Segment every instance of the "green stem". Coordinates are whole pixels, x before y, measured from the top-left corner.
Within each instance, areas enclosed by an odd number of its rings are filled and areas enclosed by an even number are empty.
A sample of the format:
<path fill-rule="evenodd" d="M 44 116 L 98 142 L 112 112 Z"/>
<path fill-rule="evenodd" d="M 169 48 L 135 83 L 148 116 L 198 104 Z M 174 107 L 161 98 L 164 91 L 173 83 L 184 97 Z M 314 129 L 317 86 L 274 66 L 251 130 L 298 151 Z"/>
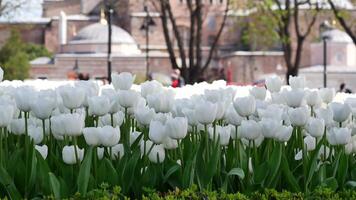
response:
<path fill-rule="evenodd" d="M 75 156 L 78 167 L 78 171 L 80 168 L 80 163 L 78 155 L 78 151 L 77 147 L 78 149 L 77 142 L 77 138 L 75 137 L 73 137 L 74 145 Z"/>
<path fill-rule="evenodd" d="M 46 144 L 47 143 L 46 139 L 45 128 L 45 119 L 42 119 L 42 125 L 43 133 L 43 137 L 45 141 L 44 143 Z"/>

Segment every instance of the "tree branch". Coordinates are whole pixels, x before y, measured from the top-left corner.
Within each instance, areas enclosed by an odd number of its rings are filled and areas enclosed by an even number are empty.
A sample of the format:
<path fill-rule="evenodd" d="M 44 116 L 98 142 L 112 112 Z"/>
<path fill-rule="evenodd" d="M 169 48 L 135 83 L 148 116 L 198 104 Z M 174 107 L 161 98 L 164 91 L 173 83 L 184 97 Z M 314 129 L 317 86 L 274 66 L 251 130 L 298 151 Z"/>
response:
<path fill-rule="evenodd" d="M 204 66 L 203 67 L 203 71 L 208 67 L 211 61 L 213 52 L 214 52 L 217 45 L 219 39 L 221 35 L 226 22 L 227 17 L 228 13 L 229 6 L 230 4 L 230 0 L 227 0 L 226 3 L 224 14 L 223 20 L 216 36 L 211 47 L 208 55 L 207 60 Z"/>

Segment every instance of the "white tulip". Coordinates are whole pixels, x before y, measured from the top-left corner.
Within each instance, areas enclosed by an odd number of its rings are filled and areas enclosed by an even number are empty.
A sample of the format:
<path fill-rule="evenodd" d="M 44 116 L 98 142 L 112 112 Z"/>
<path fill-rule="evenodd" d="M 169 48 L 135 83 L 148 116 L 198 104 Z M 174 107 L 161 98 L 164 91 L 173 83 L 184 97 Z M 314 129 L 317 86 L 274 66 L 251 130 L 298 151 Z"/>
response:
<path fill-rule="evenodd" d="M 225 115 L 225 119 L 227 123 L 237 126 L 239 126 L 244 118 L 239 115 L 236 111 L 233 106 L 233 104 L 230 104 L 230 105 L 226 111 Z"/>
<path fill-rule="evenodd" d="M 93 146 L 97 146 L 101 144 L 100 141 L 100 136 L 99 138 L 100 133 L 100 129 L 95 127 L 88 127 L 83 129 L 83 133 L 85 140 L 87 144 Z"/>
<path fill-rule="evenodd" d="M 104 153 L 105 149 L 104 147 L 98 147 L 96 148 L 97 150 L 97 155 L 99 160 L 100 160 L 104 157 Z"/>
<path fill-rule="evenodd" d="M 134 81 L 136 77 L 136 75 L 132 75 L 131 73 L 127 72 L 123 72 L 119 74 L 115 73 L 113 73 L 111 74 L 112 82 L 113 85 L 116 90 L 129 90 L 131 88 Z"/>
<path fill-rule="evenodd" d="M 31 110 L 36 117 L 43 120 L 46 119 L 50 118 L 54 109 L 57 107 L 56 94 L 52 91 L 41 91 L 40 93 L 39 91 L 37 98 L 32 102 L 31 106 Z"/>
<path fill-rule="evenodd" d="M 123 144 L 116 144 L 115 146 L 111 147 L 111 158 L 112 160 L 121 159 L 124 155 L 124 148 Z"/>
<path fill-rule="evenodd" d="M 196 105 L 195 110 L 195 115 L 198 122 L 202 124 L 210 124 L 215 120 L 217 111 L 217 105 L 208 101 L 205 101 L 203 100 Z"/>
<path fill-rule="evenodd" d="M 277 135 L 276 134 L 282 125 L 282 121 L 278 121 L 273 119 L 268 118 L 264 118 L 258 123 L 261 125 L 262 129 L 262 133 L 265 138 L 273 138 Z"/>
<path fill-rule="evenodd" d="M 64 121 L 65 116 L 63 115 L 59 115 L 51 117 L 50 122 L 51 120 L 51 130 L 54 136 L 63 136 L 67 133 L 66 132 L 64 125 L 65 122 Z"/>
<path fill-rule="evenodd" d="M 12 105 L 0 105 L 0 128 L 6 127 L 11 123 L 15 110 L 14 106 Z"/>
<path fill-rule="evenodd" d="M 300 107 L 296 108 L 290 108 L 288 111 L 288 115 L 291 122 L 294 126 L 304 126 L 307 122 L 310 116 L 309 115 L 309 110 L 305 107 Z"/>
<path fill-rule="evenodd" d="M 85 99 L 85 92 L 82 88 L 69 86 L 63 86 L 59 88 L 59 93 L 61 96 L 63 104 L 66 108 L 71 109 L 76 109 L 81 107 Z"/>
<path fill-rule="evenodd" d="M 147 141 L 142 140 L 140 144 L 140 147 L 141 155 L 147 155 L 149 151 L 152 147 L 154 144 L 151 140 L 147 140 Z"/>
<path fill-rule="evenodd" d="M 137 121 L 139 123 L 146 126 L 149 125 L 155 114 L 155 112 L 153 108 L 150 108 L 146 106 L 141 106 L 136 108 L 134 114 L 135 118 Z"/>
<path fill-rule="evenodd" d="M 105 96 L 93 96 L 88 99 L 88 105 L 89 107 L 88 111 L 89 115 L 94 116 L 102 116 L 108 113 L 110 109 L 110 103 L 109 99 Z"/>
<path fill-rule="evenodd" d="M 331 102 L 332 102 L 333 99 L 335 95 L 335 89 L 333 88 L 323 88 L 319 90 L 319 94 L 323 102 L 327 104 Z"/>
<path fill-rule="evenodd" d="M 151 94 L 150 93 L 147 97 L 147 102 L 149 107 L 154 108 L 155 111 L 165 113 L 170 112 L 173 107 L 174 101 L 174 94 L 172 91 L 168 90 L 165 90 L 159 93 Z"/>
<path fill-rule="evenodd" d="M 220 126 L 216 126 L 215 133 L 215 139 L 214 136 L 214 128 L 212 127 L 209 128 L 209 135 L 210 139 L 217 140 L 219 137 L 219 141 L 220 145 L 225 146 L 227 146 L 229 144 L 231 132 L 231 127 L 229 126 L 223 126 L 225 127 Z"/>
<path fill-rule="evenodd" d="M 285 99 L 286 104 L 291 107 L 300 107 L 302 105 L 304 98 L 305 92 L 301 89 L 294 89 L 289 91 L 285 90 L 282 93 Z"/>
<path fill-rule="evenodd" d="M 266 79 L 265 83 L 268 90 L 273 93 L 275 92 L 279 92 L 281 88 L 281 87 L 283 84 L 283 82 L 281 78 L 277 76 L 274 76 L 270 77 L 266 78 Z"/>
<path fill-rule="evenodd" d="M 323 136 L 325 128 L 325 124 L 323 119 L 315 118 L 310 118 L 306 126 L 306 129 L 309 134 L 314 137 L 318 137 L 316 138 Z"/>
<path fill-rule="evenodd" d="M 191 126 L 197 126 L 199 122 L 197 121 L 196 112 L 192 109 L 186 108 L 185 107 L 182 111 L 184 115 L 187 119 L 188 120 L 188 124 Z"/>
<path fill-rule="evenodd" d="M 139 93 L 135 92 L 137 91 L 129 90 L 122 90 L 118 91 L 118 101 L 121 106 L 125 108 L 130 108 L 135 106 L 139 99 Z"/>
<path fill-rule="evenodd" d="M 158 93 L 163 89 L 163 85 L 157 81 L 155 80 L 151 80 L 153 81 L 147 81 L 141 84 L 141 95 L 145 98 L 150 94 Z"/>
<path fill-rule="evenodd" d="M 258 138 L 262 133 L 262 129 L 260 125 L 260 124 L 255 121 L 251 120 L 244 120 L 238 128 L 238 132 L 240 132 L 242 137 L 247 139 L 248 140 L 254 140 Z"/>
<path fill-rule="evenodd" d="M 10 132 L 16 135 L 20 135 L 25 134 L 25 119 L 21 118 L 19 119 L 13 119 L 10 124 Z"/>
<path fill-rule="evenodd" d="M 304 136 L 304 140 L 305 148 L 308 150 L 306 151 L 311 151 L 315 149 L 316 145 L 316 139 L 313 137 L 309 135 L 308 134 L 305 138 Z"/>
<path fill-rule="evenodd" d="M 305 87 L 305 81 L 306 83 L 305 77 L 301 76 L 289 76 L 289 83 L 292 89 L 304 89 Z"/>
<path fill-rule="evenodd" d="M 163 143 L 163 142 L 166 136 L 167 138 L 166 131 L 166 127 L 162 122 L 158 121 L 152 120 L 149 127 L 149 137 L 154 143 L 159 144 Z"/>
<path fill-rule="evenodd" d="M 43 144 L 45 145 L 39 146 L 41 145 L 35 145 L 35 149 L 40 153 L 44 160 L 45 158 L 46 160 L 48 153 L 48 149 L 47 145 Z"/>
<path fill-rule="evenodd" d="M 283 119 L 284 109 L 281 105 L 275 104 L 270 104 L 272 105 L 268 105 L 265 109 L 258 109 L 258 114 L 259 118 L 266 118 L 273 119 L 277 121 L 281 121 Z"/>
<path fill-rule="evenodd" d="M 344 145 L 346 144 L 350 141 L 351 137 L 351 130 L 348 128 L 339 128 L 333 127 L 327 131 L 327 138 L 328 142 L 332 145 Z"/>
<path fill-rule="evenodd" d="M 320 104 L 321 106 L 322 100 L 320 96 L 318 91 L 308 91 L 307 93 L 306 91 L 305 99 L 307 104 L 312 107 L 319 107 Z"/>
<path fill-rule="evenodd" d="M 44 136 L 43 135 L 43 131 L 41 127 L 36 127 L 31 125 L 29 126 L 28 127 L 28 134 L 31 139 L 32 141 L 33 139 L 34 144 L 38 144 L 42 142 Z"/>
<path fill-rule="evenodd" d="M 84 154 L 84 149 L 80 149 L 78 146 L 74 147 L 73 145 L 69 146 L 64 146 L 63 150 L 62 151 L 62 158 L 64 162 L 65 163 L 71 165 L 76 164 L 77 162 L 75 154 L 75 149 L 76 147 L 78 159 L 81 162 L 83 160 Z"/>
<path fill-rule="evenodd" d="M 88 101 L 88 99 L 94 96 L 98 96 L 99 92 L 99 87 L 98 83 L 90 80 L 86 81 L 76 81 L 75 83 L 75 87 L 81 88 L 84 92 L 85 93 L 85 97 L 83 102 L 83 106 L 86 107 L 88 107 L 89 106 Z"/>
<path fill-rule="evenodd" d="M 78 136 L 82 134 L 82 130 L 84 127 L 84 116 L 78 113 L 74 113 L 72 114 L 63 114 L 62 125 L 64 127 L 65 133 L 66 135 L 73 136 Z"/>
<path fill-rule="evenodd" d="M 100 127 L 107 126 L 119 127 L 121 126 L 124 120 L 124 116 L 125 117 L 123 112 L 119 111 L 118 113 L 113 114 L 113 126 L 111 123 L 111 115 L 109 114 L 107 114 L 99 118 L 99 125 Z"/>
<path fill-rule="evenodd" d="M 329 104 L 329 105 L 333 112 L 333 117 L 334 121 L 338 122 L 342 122 L 346 120 L 350 117 L 351 113 L 351 109 L 349 105 L 347 104 L 335 102 L 333 102 Z"/>
<path fill-rule="evenodd" d="M 250 92 L 251 95 L 255 97 L 255 98 L 260 100 L 264 100 L 266 96 L 266 88 L 264 87 L 257 87 L 255 86 L 251 88 L 249 92 Z"/>
<path fill-rule="evenodd" d="M 233 103 L 235 109 L 237 113 L 241 116 L 246 117 L 251 115 L 255 113 L 256 107 L 256 101 L 254 97 L 252 96 L 245 96 L 247 97 L 242 97 L 236 98 L 234 102 Z"/>
<path fill-rule="evenodd" d="M 100 141 L 102 145 L 107 147 L 111 147 L 117 144 L 120 140 L 120 129 L 118 128 L 114 128 L 110 126 L 105 126 L 101 128 L 100 129 L 100 133 L 99 135 Z"/>
<path fill-rule="evenodd" d="M 280 126 L 276 133 L 275 137 L 278 141 L 283 142 L 287 142 L 291 138 L 293 131 L 293 127 L 291 126 Z"/>
<path fill-rule="evenodd" d="M 169 137 L 165 137 L 164 141 L 163 142 L 164 148 L 169 150 L 178 148 L 178 141 L 174 139 L 172 139 Z"/>
<path fill-rule="evenodd" d="M 183 117 L 175 117 L 177 118 L 168 119 L 166 123 L 167 135 L 173 139 L 182 139 L 187 135 L 188 127 L 188 123 L 187 118 Z"/>
<path fill-rule="evenodd" d="M 162 163 L 165 159 L 165 150 L 163 145 L 154 145 L 151 151 L 148 156 L 149 160 L 154 163 Z"/>
<path fill-rule="evenodd" d="M 317 118 L 322 119 L 324 120 L 325 126 L 329 127 L 333 125 L 334 123 L 333 116 L 333 112 L 331 108 L 329 107 L 325 108 L 319 108 L 315 110 L 315 111 Z"/>
<path fill-rule="evenodd" d="M 32 102 L 36 99 L 36 94 L 37 94 L 34 89 L 28 86 L 24 86 L 16 88 L 15 95 L 16 104 L 19 110 L 26 112 L 29 112 L 31 109 Z"/>

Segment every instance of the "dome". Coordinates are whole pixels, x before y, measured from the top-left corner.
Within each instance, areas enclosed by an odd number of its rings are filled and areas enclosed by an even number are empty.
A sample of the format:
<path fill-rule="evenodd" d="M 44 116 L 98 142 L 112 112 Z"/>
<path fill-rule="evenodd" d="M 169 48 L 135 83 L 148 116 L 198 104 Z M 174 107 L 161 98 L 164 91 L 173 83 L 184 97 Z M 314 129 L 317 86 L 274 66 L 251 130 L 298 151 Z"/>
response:
<path fill-rule="evenodd" d="M 337 29 L 331 29 L 333 30 L 329 30 L 322 33 L 322 37 L 326 37 L 329 43 L 330 42 L 336 42 L 349 43 L 353 43 L 352 39 L 351 38 L 347 33 Z"/>
<path fill-rule="evenodd" d="M 99 23 L 95 23 L 85 27 L 79 31 L 77 35 L 67 44 L 62 46 L 62 52 L 67 53 L 107 53 L 108 47 L 108 25 Z M 135 41 L 131 35 L 127 32 L 118 26 L 112 25 L 112 47 L 111 51 L 115 54 L 126 55 L 136 55 L 141 53 Z"/>
<path fill-rule="evenodd" d="M 108 26 L 104 24 L 99 23 L 95 23 L 88 26 L 87 26 L 80 30 L 70 43 L 107 43 L 108 41 Z M 112 43 L 127 44 L 136 44 L 135 40 L 134 40 L 130 34 L 118 26 L 112 25 Z"/>

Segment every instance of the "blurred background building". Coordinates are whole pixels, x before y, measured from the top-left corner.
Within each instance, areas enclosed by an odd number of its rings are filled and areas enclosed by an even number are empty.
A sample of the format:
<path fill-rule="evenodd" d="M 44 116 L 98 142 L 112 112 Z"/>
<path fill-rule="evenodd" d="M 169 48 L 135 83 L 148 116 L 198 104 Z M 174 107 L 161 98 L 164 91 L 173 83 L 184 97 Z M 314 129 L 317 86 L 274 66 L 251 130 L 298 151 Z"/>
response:
<path fill-rule="evenodd" d="M 67 77 L 69 72 L 74 70 L 89 74 L 91 78 L 105 78 L 107 74 L 107 51 L 108 29 L 104 11 L 104 0 L 42 0 L 40 8 L 39 17 L 24 17 L 14 20 L 0 20 L 0 46 L 5 42 L 13 28 L 20 30 L 21 36 L 25 41 L 43 45 L 49 50 L 54 53 L 53 57 L 42 57 L 32 60 L 30 74 L 32 78 L 62 79 Z M 146 50 L 149 50 L 150 73 L 156 73 L 171 74 L 171 67 L 162 30 L 160 15 L 152 1 L 148 1 L 147 8 L 154 25 L 149 29 L 149 43 L 147 47 L 146 34 L 142 27 L 145 22 L 147 14 L 144 8 L 144 0 L 121 0 L 114 3 L 112 34 L 112 71 L 131 71 L 144 79 L 146 72 Z M 235 84 L 248 84 L 260 81 L 272 74 L 285 75 L 285 65 L 280 43 L 276 42 L 266 48 L 244 41 L 247 34 L 245 24 L 257 14 L 250 9 L 231 8 L 228 13 L 226 24 L 218 43 L 218 47 L 213 57 L 207 76 L 214 76 L 214 72 L 223 69 Z M 356 59 L 355 47 L 346 34 L 339 30 L 330 30 L 331 38 L 328 55 L 331 73 L 346 70 L 347 74 L 356 72 Z M 318 17 L 311 34 L 306 40 L 302 54 L 301 67 L 301 73 L 313 77 L 319 77 L 322 56 L 319 24 L 326 20 L 335 22 L 334 16 L 331 10 L 327 9 Z M 203 0 L 204 4 L 203 33 L 203 51 L 207 51 L 210 47 L 222 20 L 225 0 Z M 172 5 L 181 36 L 188 35 L 189 29 L 187 12 L 184 0 L 172 0 Z M 351 14 L 352 19 L 356 19 L 356 10 L 347 0 L 337 1 Z M 334 83 L 345 82 L 346 76 L 341 76 Z M 306 8 L 300 11 L 308 14 L 310 9 Z M 188 46 L 188 37 L 183 44 Z"/>

